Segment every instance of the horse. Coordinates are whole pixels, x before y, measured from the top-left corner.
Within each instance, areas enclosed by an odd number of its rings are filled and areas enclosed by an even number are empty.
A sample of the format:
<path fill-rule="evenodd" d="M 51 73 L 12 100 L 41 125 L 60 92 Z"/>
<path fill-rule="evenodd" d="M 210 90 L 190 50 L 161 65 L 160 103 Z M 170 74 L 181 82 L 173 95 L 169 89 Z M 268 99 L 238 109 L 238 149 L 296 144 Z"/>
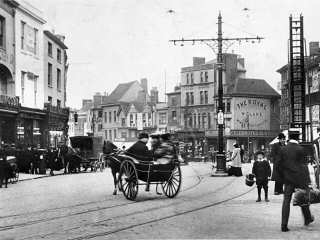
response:
<path fill-rule="evenodd" d="M 118 184 L 118 175 L 120 171 L 120 167 L 121 163 L 120 159 L 118 158 L 116 154 L 118 151 L 118 149 L 116 145 L 109 141 L 104 141 L 103 150 L 104 155 L 105 155 L 107 166 L 109 166 L 111 170 L 114 182 L 114 188 L 113 195 L 115 195 L 117 194 Z"/>

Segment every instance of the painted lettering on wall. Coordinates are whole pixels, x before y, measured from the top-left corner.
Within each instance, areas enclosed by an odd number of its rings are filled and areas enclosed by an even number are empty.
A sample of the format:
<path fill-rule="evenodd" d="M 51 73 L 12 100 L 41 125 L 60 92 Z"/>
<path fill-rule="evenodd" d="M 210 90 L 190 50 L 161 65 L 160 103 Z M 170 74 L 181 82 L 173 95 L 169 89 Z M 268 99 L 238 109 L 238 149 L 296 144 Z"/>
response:
<path fill-rule="evenodd" d="M 248 98 L 235 98 L 234 123 L 234 129 L 243 130 L 270 130 L 270 100 L 266 99 Z"/>

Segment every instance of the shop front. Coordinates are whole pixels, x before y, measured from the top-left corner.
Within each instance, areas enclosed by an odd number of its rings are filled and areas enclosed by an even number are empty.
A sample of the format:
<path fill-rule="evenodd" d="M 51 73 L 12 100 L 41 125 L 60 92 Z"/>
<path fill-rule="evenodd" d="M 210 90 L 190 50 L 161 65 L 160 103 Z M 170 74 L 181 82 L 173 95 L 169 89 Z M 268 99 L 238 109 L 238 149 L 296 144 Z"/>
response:
<path fill-rule="evenodd" d="M 44 128 L 45 112 L 41 111 L 42 110 L 27 108 L 22 106 L 17 117 L 16 124 L 16 133 L 17 144 L 22 144 L 20 145 L 28 146 L 43 147 L 44 145 Z"/>
<path fill-rule="evenodd" d="M 51 104 L 45 104 L 45 108 L 46 116 L 44 124 L 46 129 L 44 133 L 45 137 L 44 138 L 45 146 L 48 147 L 58 147 L 56 146 L 67 144 L 68 136 L 68 127 L 69 113 L 69 109 L 67 108 L 62 108 L 50 105 Z"/>

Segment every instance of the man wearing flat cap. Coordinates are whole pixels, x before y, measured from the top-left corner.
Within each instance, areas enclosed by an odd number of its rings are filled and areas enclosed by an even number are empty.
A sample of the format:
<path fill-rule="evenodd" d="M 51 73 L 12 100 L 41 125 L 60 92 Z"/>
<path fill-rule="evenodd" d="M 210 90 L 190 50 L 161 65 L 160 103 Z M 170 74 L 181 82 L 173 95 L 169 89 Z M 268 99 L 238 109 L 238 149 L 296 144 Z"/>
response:
<path fill-rule="evenodd" d="M 140 133 L 138 137 L 139 140 L 128 149 L 127 152 L 130 153 L 135 156 L 141 160 L 152 160 L 152 154 L 151 152 L 146 145 L 149 139 L 149 135 L 146 133 Z"/>
<path fill-rule="evenodd" d="M 271 148 L 271 161 L 273 164 L 273 168 L 271 180 L 275 181 L 274 194 L 276 195 L 283 194 L 283 184 L 282 179 L 278 174 L 278 173 L 277 169 L 275 169 L 277 166 L 276 162 L 278 161 L 280 156 L 280 152 L 281 148 L 285 146 L 285 142 L 286 138 L 284 134 L 279 132 L 278 137 L 279 142 L 273 144 Z"/>

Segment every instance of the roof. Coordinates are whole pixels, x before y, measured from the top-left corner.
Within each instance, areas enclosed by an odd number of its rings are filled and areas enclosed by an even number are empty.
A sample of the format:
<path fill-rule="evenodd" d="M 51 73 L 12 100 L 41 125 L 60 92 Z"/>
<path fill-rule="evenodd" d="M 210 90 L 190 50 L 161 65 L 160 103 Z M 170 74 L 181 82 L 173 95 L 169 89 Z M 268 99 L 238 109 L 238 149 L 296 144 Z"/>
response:
<path fill-rule="evenodd" d="M 114 103 L 118 102 L 129 89 L 133 84 L 137 82 L 138 81 L 133 81 L 131 82 L 119 84 L 118 85 L 112 92 L 108 97 L 107 95 L 106 102 L 105 100 L 104 104 L 109 103 Z"/>
<path fill-rule="evenodd" d="M 242 95 L 246 96 L 251 95 L 267 97 L 280 97 L 280 94 L 273 89 L 266 81 L 262 79 L 257 79 L 241 78 L 236 80 L 235 86 L 233 90 L 232 95 Z"/>
<path fill-rule="evenodd" d="M 64 49 L 68 49 L 68 47 L 54 34 L 47 30 L 45 30 L 44 33 L 47 37 L 53 41 L 62 48 Z"/>

